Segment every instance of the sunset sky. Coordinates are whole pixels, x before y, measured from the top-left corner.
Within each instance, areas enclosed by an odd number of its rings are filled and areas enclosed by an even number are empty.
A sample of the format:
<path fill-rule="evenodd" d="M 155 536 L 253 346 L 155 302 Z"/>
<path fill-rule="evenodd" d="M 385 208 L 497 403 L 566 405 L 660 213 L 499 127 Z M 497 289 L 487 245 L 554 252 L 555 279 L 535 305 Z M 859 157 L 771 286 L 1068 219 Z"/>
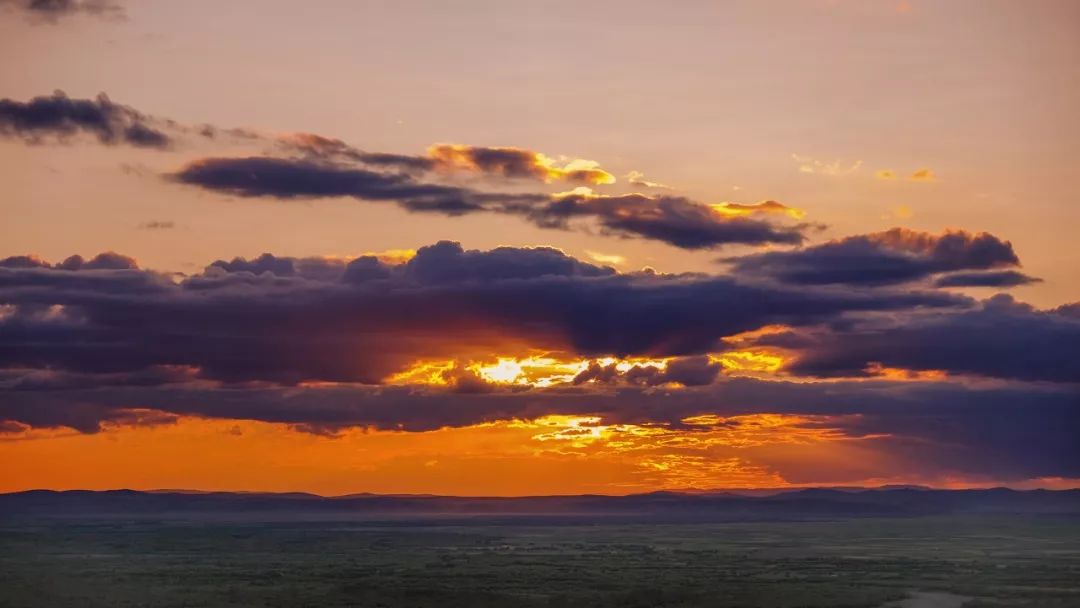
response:
<path fill-rule="evenodd" d="M 581 1 L 0 0 L 0 490 L 110 488 L 506 495 L 645 492 L 657 490 L 914 483 L 945 487 L 1079 487 L 1080 478 L 1080 210 L 1080 4 L 1072 1 L 926 0 Z"/>

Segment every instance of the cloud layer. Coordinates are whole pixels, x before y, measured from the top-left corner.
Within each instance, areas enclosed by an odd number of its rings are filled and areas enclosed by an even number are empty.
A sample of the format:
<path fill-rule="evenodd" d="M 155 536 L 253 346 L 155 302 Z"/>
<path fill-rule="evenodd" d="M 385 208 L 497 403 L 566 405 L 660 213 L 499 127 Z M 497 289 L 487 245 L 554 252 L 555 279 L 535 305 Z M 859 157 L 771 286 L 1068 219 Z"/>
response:
<path fill-rule="evenodd" d="M 861 286 L 791 286 L 736 276 L 623 273 L 545 248 L 499 248 L 480 252 L 446 241 L 421 248 L 405 262 L 368 254 L 351 260 L 274 256 L 218 260 L 197 274 L 179 278 L 139 268 L 135 260 L 110 251 L 87 260 L 76 256 L 54 264 L 29 255 L 0 260 L 0 423 L 7 433 L 60 426 L 91 433 L 117 425 L 172 425 L 185 416 L 272 422 L 319 434 L 355 427 L 416 432 L 554 415 L 585 416 L 672 434 L 662 453 L 693 444 L 695 433 L 732 434 L 741 415 L 794 415 L 805 425 L 827 428 L 831 438 L 878 451 L 897 467 L 1007 478 L 1078 475 L 1072 431 L 1080 420 L 1080 319 L 1071 306 L 1042 312 L 1003 295 L 981 302 L 941 290 Z M 498 383 L 464 362 L 537 355 L 555 360 L 584 362 L 552 384 Z M 726 353 L 742 349 L 780 353 L 784 364 L 769 377 L 746 377 L 726 365 Z M 837 471 L 810 471 L 787 464 L 792 481 L 823 481 Z M 909 370 L 911 378 L 882 376 L 882 368 Z M 427 364 L 439 382 L 419 381 Z M 929 370 L 943 375 L 929 380 L 917 374 Z"/>
<path fill-rule="evenodd" d="M 586 189 L 554 194 L 526 193 L 490 193 L 466 187 L 421 182 L 409 174 L 385 172 L 319 160 L 267 157 L 207 158 L 190 163 L 170 177 L 177 182 L 227 194 L 252 198 L 290 199 L 328 197 L 350 197 L 366 201 L 392 201 L 413 212 L 434 212 L 452 216 L 483 212 L 517 215 L 543 228 L 572 229 L 574 221 L 594 221 L 603 232 L 620 237 L 652 239 L 687 249 L 708 249 L 730 244 L 797 244 L 803 242 L 803 227 L 782 226 L 760 219 L 721 213 L 710 207 L 682 197 L 634 194 L 602 196 Z"/>
<path fill-rule="evenodd" d="M 106 145 L 123 144 L 141 148 L 174 149 L 195 139 L 204 143 L 226 137 L 231 141 L 270 146 L 260 154 L 234 157 L 208 157 L 189 161 L 166 179 L 178 183 L 245 198 L 294 199 L 348 197 L 363 201 L 392 202 L 409 211 L 459 216 L 474 213 L 496 213 L 517 216 L 546 229 L 592 228 L 611 236 L 654 240 L 687 250 L 712 249 L 728 245 L 802 244 L 808 226 L 779 223 L 786 218 L 802 218 L 802 212 L 772 201 L 754 205 L 731 203 L 710 206 L 681 196 L 597 193 L 582 185 L 566 192 L 500 192 L 487 189 L 493 183 L 525 181 L 600 186 L 616 183 L 616 178 L 593 161 L 565 157 L 553 158 L 525 148 L 435 144 L 420 156 L 363 151 L 338 139 L 304 133 L 271 136 L 244 129 L 221 129 L 212 125 L 192 126 L 147 115 L 127 106 L 116 104 L 103 94 L 94 99 L 73 99 L 60 92 L 26 101 L 0 99 L 0 135 L 35 143 L 70 141 L 79 135 L 89 135 Z M 458 178 L 471 178 L 465 186 Z"/>
<path fill-rule="evenodd" d="M 156 273 L 135 269 L 130 259 L 108 253 L 87 262 L 72 258 L 54 267 L 26 257 L 0 261 L 0 301 L 10 307 L 0 328 L 0 367 L 95 373 L 130 373 L 167 365 L 197 368 L 200 377 L 217 380 L 274 382 L 331 381 L 376 383 L 418 359 L 520 352 L 525 349 L 564 351 L 583 356 L 678 356 L 715 351 L 723 338 L 769 324 L 804 326 L 837 320 L 849 314 L 925 307 L 964 308 L 970 302 L 962 296 L 931 292 L 797 290 L 746 284 L 728 277 L 627 274 L 576 260 L 555 250 L 502 248 L 486 252 L 465 251 L 456 243 L 444 242 L 420 249 L 409 262 L 394 267 L 368 255 L 350 261 L 264 257 L 216 262 L 204 272 L 176 283 Z"/>

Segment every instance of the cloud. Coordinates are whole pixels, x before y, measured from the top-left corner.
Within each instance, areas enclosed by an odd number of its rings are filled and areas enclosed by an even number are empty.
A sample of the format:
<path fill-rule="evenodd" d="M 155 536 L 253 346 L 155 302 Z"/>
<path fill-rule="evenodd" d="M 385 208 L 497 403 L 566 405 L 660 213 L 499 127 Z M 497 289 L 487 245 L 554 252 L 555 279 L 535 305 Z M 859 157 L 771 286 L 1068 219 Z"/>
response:
<path fill-rule="evenodd" d="M 482 147 L 457 144 L 434 144 L 427 151 L 436 168 L 454 171 L 463 171 L 508 178 L 526 178 L 546 182 L 563 181 L 597 185 L 615 183 L 614 176 L 600 168 L 595 161 L 579 159 L 553 159 L 534 151 L 509 147 Z"/>
<path fill-rule="evenodd" d="M 626 176 L 629 184 L 637 186 L 655 189 L 671 190 L 673 187 L 660 183 L 646 180 L 643 173 L 638 171 L 630 171 Z"/>
<path fill-rule="evenodd" d="M 608 254 L 587 250 L 586 253 L 590 259 L 601 264 L 616 266 L 626 262 L 626 258 L 624 256 L 613 254 Z"/>
<path fill-rule="evenodd" d="M 917 281 L 938 273 L 962 270 L 986 270 L 1020 265 L 1011 243 L 988 233 L 971 233 L 961 230 L 946 231 L 939 235 L 899 228 L 883 232 L 853 236 L 802 249 L 782 252 L 768 252 L 723 260 L 731 265 L 735 272 L 745 275 L 758 275 L 793 284 L 847 284 L 882 285 Z"/>
<path fill-rule="evenodd" d="M 286 151 L 296 152 L 313 161 L 352 161 L 379 168 L 395 169 L 402 171 L 429 171 L 436 167 L 435 161 L 427 157 L 361 151 L 339 139 L 326 137 L 309 133 L 292 133 L 278 136 L 274 142 Z"/>
<path fill-rule="evenodd" d="M 983 302 L 978 309 L 952 314 L 927 313 L 894 319 L 889 322 L 857 324 L 849 328 L 812 333 L 807 342 L 800 345 L 795 361 L 785 368 L 790 374 L 847 377 L 868 375 L 874 366 L 912 370 L 936 370 L 954 374 L 967 374 L 1016 380 L 1073 383 L 1080 382 L 1080 319 L 1055 311 L 1037 311 L 1001 293 Z"/>
<path fill-rule="evenodd" d="M 923 182 L 932 182 L 937 181 L 935 173 L 931 169 L 923 168 L 913 172 L 906 177 L 906 181 Z M 887 169 L 883 169 L 875 172 L 875 177 L 884 180 L 895 180 L 899 178 L 895 171 Z"/>
<path fill-rule="evenodd" d="M 835 160 L 830 162 L 822 161 L 809 157 L 792 154 L 792 159 L 798 163 L 798 168 L 799 172 L 809 174 L 817 174 L 836 177 L 851 175 L 856 172 L 861 168 L 862 164 L 861 160 L 850 162 L 839 160 Z"/>
<path fill-rule="evenodd" d="M 338 139 L 308 133 L 295 133 L 277 136 L 276 143 L 285 150 L 299 153 L 311 161 L 351 161 L 375 168 L 414 172 L 471 173 L 479 176 L 510 179 L 526 179 L 544 182 L 573 182 L 594 185 L 615 183 L 615 177 L 600 168 L 595 161 L 562 157 L 554 159 L 535 151 L 511 147 L 489 147 L 458 144 L 436 144 L 429 147 L 425 156 L 364 152 Z"/>
<path fill-rule="evenodd" d="M 84 14 L 98 17 L 120 19 L 126 16 L 121 4 L 107 0 L 0 0 L 0 9 L 19 10 L 31 17 L 34 22 L 55 23 L 64 18 L 80 14 Z"/>
<path fill-rule="evenodd" d="M 756 413 L 772 417 L 797 414 L 804 428 L 828 429 L 835 439 L 849 442 L 853 452 L 831 452 L 856 454 L 866 477 L 900 473 L 985 475 L 995 480 L 1051 476 L 1077 477 L 1080 472 L 1080 452 L 1073 433 L 1080 420 L 1076 388 L 1018 383 L 979 387 L 956 382 L 904 383 L 877 380 L 819 383 L 772 381 L 736 378 L 676 391 L 644 386 L 517 391 L 487 387 L 477 392 L 396 387 L 331 386 L 295 388 L 253 386 L 243 390 L 192 385 L 138 386 L 86 389 L 8 391 L 0 402 L 0 418 L 16 429 L 23 425 L 39 428 L 64 426 L 92 433 L 111 423 L 132 423 L 134 413 L 163 420 L 179 415 L 288 424 L 301 431 L 328 433 L 351 427 L 417 432 L 509 420 L 531 420 L 552 415 L 593 416 L 606 425 L 636 425 L 644 429 L 679 431 L 680 435 L 667 437 L 678 453 L 695 453 L 705 432 L 726 428 L 736 431 L 754 423 Z M 817 466 L 805 446 L 796 451 L 778 449 L 775 430 L 755 454 L 757 460 L 783 471 L 790 482 L 830 481 L 838 468 Z"/>
<path fill-rule="evenodd" d="M 1080 318 L 1080 302 L 1075 302 L 1073 303 L 1065 304 L 1054 309 L 1053 312 L 1066 316 L 1077 318 Z"/>
<path fill-rule="evenodd" d="M 145 222 L 139 225 L 139 228 L 149 230 L 167 230 L 175 228 L 175 223 L 170 220 L 153 220 L 151 221 Z"/>
<path fill-rule="evenodd" d="M 595 361 L 573 378 L 572 383 L 578 385 L 590 382 L 605 384 L 623 383 L 632 385 L 651 386 L 659 386 L 667 384 L 676 384 L 684 386 L 701 386 L 713 383 L 720 374 L 721 365 L 713 361 L 707 356 L 701 355 L 671 359 L 663 367 L 653 364 L 634 364 L 622 370 L 617 362 L 605 364 Z"/>
<path fill-rule="evenodd" d="M 32 254 L 30 255 L 23 255 L 11 256 L 6 258 L 0 259 L 0 268 L 18 269 L 23 268 L 50 268 L 50 264 L 38 256 Z"/>
<path fill-rule="evenodd" d="M 97 255 L 88 261 L 84 260 L 81 256 L 77 255 L 70 256 L 56 266 L 60 269 L 73 271 L 78 270 L 134 270 L 139 268 L 134 258 L 113 252 L 106 252 Z"/>
<path fill-rule="evenodd" d="M 912 208 L 907 205 L 899 205 L 889 209 L 882 217 L 882 219 L 893 220 L 891 219 L 906 220 L 913 218 L 915 214 Z"/>
<path fill-rule="evenodd" d="M 95 100 L 70 99 L 59 91 L 51 97 L 37 97 L 26 103 L 0 99 L 0 135 L 19 137 L 33 144 L 52 138 L 63 141 L 79 133 L 94 134 L 102 144 L 123 143 L 139 147 L 166 148 L 193 134 L 213 140 L 225 132 L 241 139 L 269 143 L 290 156 L 209 157 L 192 161 L 167 177 L 173 181 L 237 196 L 287 199 L 349 196 L 360 200 L 393 202 L 408 210 L 454 216 L 482 212 L 518 215 L 541 227 L 568 230 L 592 222 L 606 235 L 657 240 L 686 249 L 708 249 L 730 244 L 801 244 L 805 226 L 779 226 L 760 217 L 780 210 L 794 218 L 801 213 L 771 201 L 754 206 L 730 203 L 713 208 L 683 197 L 634 194 L 611 196 L 596 194 L 584 187 L 557 194 L 532 192 L 499 193 L 439 182 L 441 174 L 465 172 L 487 177 L 600 184 L 614 183 L 614 177 L 591 160 L 555 158 L 520 148 L 438 144 L 430 148 L 426 157 L 366 152 L 337 139 L 302 132 L 272 137 L 245 130 L 186 126 L 171 120 L 152 118 L 129 107 L 112 103 L 103 93 Z M 436 181 L 420 181 L 423 176 Z"/>
<path fill-rule="evenodd" d="M 936 181 L 936 176 L 932 170 L 925 168 L 914 171 L 908 178 L 911 181 L 916 181 L 929 182 Z"/>
<path fill-rule="evenodd" d="M 740 217 L 773 214 L 785 215 L 795 219 L 802 219 L 805 215 L 805 211 L 784 205 L 772 199 L 753 204 L 744 204 L 729 202 L 710 205 L 712 209 L 727 217 Z"/>
<path fill-rule="evenodd" d="M 570 221 L 576 218 L 593 218 L 604 233 L 624 237 L 641 237 L 661 241 L 685 249 L 709 249 L 728 244 L 760 245 L 769 243 L 786 244 L 798 244 L 804 241 L 803 226 L 786 227 L 760 220 L 726 215 L 709 206 L 678 196 L 648 196 L 640 194 L 604 195 L 575 191 L 557 195 L 548 204 L 516 209 L 541 227 L 568 228 Z"/>
<path fill-rule="evenodd" d="M 162 131 L 151 125 L 153 120 L 129 107 L 113 103 L 104 93 L 93 100 L 68 98 L 61 90 L 50 96 L 36 97 L 25 103 L 5 98 L 0 100 L 0 136 L 17 137 L 31 143 L 38 143 L 52 139 L 64 141 L 80 133 L 94 135 L 100 143 L 108 145 L 123 144 L 137 147 L 162 149 L 170 146 L 173 140 Z"/>
<path fill-rule="evenodd" d="M 957 272 L 944 275 L 935 280 L 934 285 L 938 287 L 1008 287 L 1024 285 L 1040 282 L 1043 280 L 1017 271 L 1007 270 L 1005 271 L 975 272 Z"/>
<path fill-rule="evenodd" d="M 169 177 L 177 182 L 244 197 L 268 197 L 284 199 L 347 196 L 370 201 L 393 201 L 413 212 L 434 212 L 451 215 L 487 210 L 487 205 L 495 203 L 496 195 L 483 194 L 461 187 L 421 183 L 404 174 L 383 172 L 306 160 L 269 157 L 247 157 L 243 158 L 207 158 L 191 162 Z M 506 194 L 502 201 L 542 199 L 541 195 Z"/>
<path fill-rule="evenodd" d="M 138 265 L 134 258 L 113 252 L 105 252 L 97 255 L 88 261 L 78 255 L 73 255 L 54 265 L 49 263 L 34 255 L 13 256 L 0 259 L 0 268 L 16 269 L 40 268 L 70 271 L 79 270 L 122 270 L 137 269 Z"/>
<path fill-rule="evenodd" d="M 575 259 L 551 248 L 499 248 L 489 251 L 468 251 L 450 241 L 421 248 L 405 264 L 389 265 L 370 255 L 351 260 L 265 256 L 212 263 L 205 272 L 176 281 L 171 276 L 138 269 L 133 259 L 106 253 L 87 262 L 75 257 L 53 267 L 0 260 L 0 302 L 7 310 L 0 325 L 0 367 L 80 373 L 131 373 L 162 365 L 196 368 L 202 379 L 227 382 L 266 382 L 288 384 L 311 381 L 378 383 L 420 360 L 490 357 L 492 353 L 516 354 L 532 350 L 571 353 L 576 357 L 623 356 L 694 356 L 723 349 L 722 338 L 770 324 L 806 326 L 839 320 L 850 313 L 969 306 L 969 298 L 947 293 L 877 290 L 845 292 L 745 284 L 729 277 L 697 275 L 623 274 Z"/>
<path fill-rule="evenodd" d="M 21 137 L 29 143 L 40 143 L 51 137 L 61 141 L 81 132 L 93 133 L 104 144 L 124 143 L 140 147 L 167 148 L 186 136 L 215 141 L 227 136 L 234 142 L 271 144 L 275 150 L 295 157 L 285 159 L 266 157 L 270 160 L 298 163 L 308 167 L 322 167 L 371 172 L 392 171 L 412 174 L 430 172 L 446 174 L 467 173 L 490 178 L 527 179 L 545 182 L 573 182 L 592 185 L 615 183 L 615 177 L 604 170 L 594 161 L 564 157 L 552 158 L 538 152 L 514 147 L 488 147 L 457 144 L 435 144 L 422 156 L 363 151 L 339 139 L 308 133 L 293 133 L 270 135 L 249 129 L 223 128 L 212 125 L 185 125 L 173 120 L 150 117 L 132 108 L 114 103 L 102 92 L 95 100 L 70 98 L 58 90 L 51 96 L 42 96 L 23 102 L 7 99 L 0 100 L 0 135 Z M 64 5 L 85 7 L 91 4 L 83 2 Z"/>
<path fill-rule="evenodd" d="M 1077 475 L 1075 430 L 1080 414 L 1080 316 L 1072 305 L 1044 312 L 1002 296 L 974 305 L 970 298 L 933 290 L 775 285 L 728 276 L 620 273 L 547 248 L 499 248 L 480 252 L 442 241 L 408 256 L 343 258 L 264 256 L 215 261 L 199 274 L 182 277 L 140 269 L 133 259 L 114 253 L 52 264 L 31 255 L 0 259 L 0 426 L 12 432 L 61 426 L 92 433 L 115 424 L 168 424 L 187 416 L 286 424 L 310 432 L 331 433 L 351 426 L 412 432 L 555 415 L 593 416 L 605 423 L 664 430 L 680 449 L 691 449 L 703 434 L 747 424 L 740 415 L 796 415 L 807 428 L 829 429 L 830 436 L 905 471 L 993 475 L 997 478 Z M 483 366 L 432 365 L 442 382 L 389 384 L 386 379 L 426 361 L 482 361 L 498 369 L 491 356 L 537 353 L 586 361 L 560 383 L 535 385 L 498 381 Z M 787 368 L 767 379 L 732 376 L 718 363 L 734 335 L 740 349 L 763 344 L 786 351 Z M 754 458 L 794 481 L 819 480 L 836 473 L 764 444 Z M 911 370 L 945 370 L 939 379 L 894 380 L 873 374 L 874 365 Z M 896 472 L 873 460 L 865 465 L 874 475 Z M 994 378 L 993 382 L 972 381 L 970 375 Z M 783 325 L 783 332 L 756 330 Z"/>
<path fill-rule="evenodd" d="M 463 187 L 421 182 L 409 174 L 384 172 L 323 161 L 269 157 L 207 158 L 191 162 L 169 177 L 174 181 L 239 196 L 287 199 L 346 196 L 369 201 L 393 201 L 410 211 L 459 215 L 478 212 L 490 212 L 521 216 L 543 228 L 570 230 L 574 220 L 592 220 L 606 234 L 629 238 L 643 238 L 661 241 L 684 249 L 707 249 L 729 244 L 801 243 L 804 239 L 801 226 L 787 227 L 747 217 L 729 217 L 707 206 L 682 197 L 631 194 L 612 196 L 595 194 L 584 188 L 552 195 L 536 193 L 489 193 Z"/>

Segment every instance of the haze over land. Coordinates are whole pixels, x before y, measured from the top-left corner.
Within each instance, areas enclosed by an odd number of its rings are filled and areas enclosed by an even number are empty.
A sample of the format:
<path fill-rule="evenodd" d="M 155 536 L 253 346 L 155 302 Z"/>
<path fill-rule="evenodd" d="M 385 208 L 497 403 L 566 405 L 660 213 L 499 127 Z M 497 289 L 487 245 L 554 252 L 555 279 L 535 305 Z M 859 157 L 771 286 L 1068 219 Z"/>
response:
<path fill-rule="evenodd" d="M 1080 570 L 1080 491 L 936 490 L 906 488 L 875 490 L 800 490 L 763 497 L 666 493 L 616 497 L 588 496 L 513 498 L 392 497 L 369 495 L 328 498 L 297 494 L 35 492 L 0 495 L 0 569 L 6 574 L 0 602 L 20 606 L 298 606 L 592 606 L 707 606 L 929 608 L 988 606 L 1074 606 L 1080 598 L 1076 575 Z"/>

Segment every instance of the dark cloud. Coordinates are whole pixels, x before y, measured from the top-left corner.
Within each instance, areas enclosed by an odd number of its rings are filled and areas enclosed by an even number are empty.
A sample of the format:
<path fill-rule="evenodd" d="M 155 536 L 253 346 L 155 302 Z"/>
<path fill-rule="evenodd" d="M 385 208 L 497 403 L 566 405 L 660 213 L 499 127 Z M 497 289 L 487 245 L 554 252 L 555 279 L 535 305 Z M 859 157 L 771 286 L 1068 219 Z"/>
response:
<path fill-rule="evenodd" d="M 30 256 L 0 260 L 0 426 L 10 433 L 55 426 L 96 433 L 105 425 L 168 424 L 183 416 L 266 421 L 326 434 L 349 427 L 415 431 L 556 414 L 600 416 L 606 424 L 646 424 L 692 433 L 703 428 L 689 417 L 769 413 L 794 414 L 857 441 L 862 454 L 876 449 L 913 470 L 995 475 L 995 479 L 1078 475 L 1076 433 L 1080 419 L 1080 389 L 1076 384 L 1080 320 L 1071 307 L 1042 312 L 1002 296 L 972 308 L 970 299 L 954 294 L 883 288 L 788 287 L 707 275 L 622 274 L 574 259 L 550 248 L 473 251 L 443 241 L 421 249 L 406 263 L 389 264 L 369 255 L 351 261 L 266 255 L 213 262 L 203 273 L 181 279 L 140 269 L 134 260 L 114 253 L 52 265 Z M 791 325 L 790 333 L 766 335 L 798 353 L 792 374 L 861 375 L 869 362 L 913 369 L 945 369 L 1000 378 L 992 383 L 953 380 L 902 382 L 874 379 L 810 382 L 726 377 L 706 354 L 727 348 L 722 338 L 771 324 Z M 609 356 L 672 357 L 665 366 L 641 364 L 622 370 L 594 362 L 574 381 L 543 388 L 492 384 L 462 365 L 442 371 L 445 386 L 394 386 L 380 383 L 419 361 L 460 361 L 536 350 L 593 359 Z M 758 457 L 802 482 L 827 473 L 770 459 L 778 455 Z"/>
<path fill-rule="evenodd" d="M 52 138 L 63 141 L 81 133 L 93 135 L 102 143 L 108 145 L 123 144 L 148 148 L 168 148 L 172 142 L 171 138 L 162 131 L 152 126 L 152 119 L 127 106 L 116 104 L 103 93 L 93 100 L 68 98 L 61 90 L 50 96 L 36 97 L 25 103 L 9 99 L 0 99 L 0 135 L 21 138 L 29 142 L 36 143 Z"/>
<path fill-rule="evenodd" d="M 452 144 L 435 144 L 428 149 L 428 156 L 433 164 L 433 168 L 454 171 L 464 171 L 505 178 L 527 178 L 545 182 L 562 181 L 590 184 L 608 184 L 617 181 L 611 174 L 601 169 L 596 162 L 573 159 L 559 163 L 534 151 L 510 147 L 489 147 Z"/>
<path fill-rule="evenodd" d="M 295 266 L 293 258 L 282 258 L 266 253 L 253 260 L 249 260 L 239 257 L 235 258 L 231 261 L 217 260 L 209 266 L 219 268 L 227 272 L 246 272 L 258 275 L 269 273 L 273 275 L 287 277 L 295 274 Z"/>
<path fill-rule="evenodd" d="M 418 178 L 440 173 L 469 172 L 494 177 L 607 184 L 615 178 L 588 160 L 555 161 L 530 150 L 442 144 L 430 147 L 427 157 L 365 152 L 336 139 L 304 133 L 271 138 L 244 130 L 186 126 L 170 120 L 152 118 L 126 106 L 113 103 L 103 93 L 95 100 L 71 99 L 59 91 L 50 97 L 38 97 L 26 102 L 0 99 L 0 135 L 19 137 L 31 143 L 54 138 L 62 141 L 82 132 L 94 135 L 104 144 L 123 143 L 139 147 L 166 148 L 192 132 L 213 140 L 223 132 L 242 139 L 270 142 L 294 157 L 259 156 L 199 159 L 188 164 L 168 178 L 177 182 L 236 196 L 284 199 L 339 197 L 395 203 L 412 212 L 427 212 L 453 216 L 482 212 L 518 215 L 543 228 L 570 230 L 580 223 L 595 223 L 603 233 L 624 237 L 656 240 L 686 249 L 711 249 L 725 245 L 802 244 L 807 226 L 782 226 L 763 218 L 764 214 L 791 215 L 797 211 L 772 201 L 756 205 L 724 204 L 720 210 L 683 197 L 630 194 L 616 196 L 598 195 L 586 189 L 559 194 L 486 192 L 469 187 L 422 181 Z"/>
<path fill-rule="evenodd" d="M 49 23 L 55 23 L 63 18 L 80 14 L 111 18 L 122 18 L 126 15 L 123 8 L 119 3 L 108 0 L 0 0 L 0 9 L 11 9 L 23 11 L 35 21 Z"/>
<path fill-rule="evenodd" d="M 673 358 L 663 368 L 653 364 L 636 364 L 623 371 L 619 371 L 617 363 L 604 364 L 594 361 L 589 364 L 587 368 L 575 376 L 571 382 L 575 385 L 596 382 L 602 384 L 613 384 L 624 383 L 633 385 L 656 386 L 673 383 L 685 386 L 701 386 L 710 384 L 716 380 L 721 370 L 721 365 L 710 360 L 707 355 Z"/>
<path fill-rule="evenodd" d="M 1053 312 L 1062 315 L 1076 318 L 1080 318 L 1080 302 L 1076 302 L 1063 305 L 1054 309 Z"/>
<path fill-rule="evenodd" d="M 0 403 L 0 418 L 14 428 L 67 426 L 85 432 L 98 432 L 103 424 L 131 424 L 133 415 L 167 420 L 178 415 L 285 423 L 310 432 L 333 432 L 350 426 L 416 432 L 512 419 L 531 419 L 550 414 L 596 415 L 607 424 L 649 424 L 691 432 L 701 429 L 682 420 L 703 414 L 726 417 L 763 412 L 827 417 L 811 424 L 833 429 L 856 440 L 861 454 L 881 453 L 892 466 L 910 466 L 916 471 L 984 475 L 996 480 L 1054 476 L 1080 477 L 1080 447 L 1075 440 L 1075 430 L 1080 427 L 1080 393 L 1073 387 L 1018 383 L 983 388 L 950 381 L 933 383 L 872 381 L 818 383 L 770 381 L 736 378 L 720 380 L 708 386 L 674 390 L 632 387 L 596 391 L 582 388 L 517 391 L 481 386 L 444 390 L 398 387 L 214 388 L 193 385 L 133 386 L 87 389 L 7 391 Z M 791 467 L 790 481 L 823 481 L 830 472 L 809 467 Z M 719 424 L 737 427 L 740 421 L 728 419 Z M 881 474 L 880 463 L 868 465 Z"/>
<path fill-rule="evenodd" d="M 719 214 L 709 207 L 682 197 L 668 196 L 651 197 L 639 194 L 630 194 L 614 196 L 572 193 L 556 197 L 548 203 L 521 210 L 534 222 L 543 227 L 566 228 L 571 220 L 578 218 L 594 218 L 604 232 L 626 237 L 642 237 L 661 241 L 686 249 L 707 249 L 726 244 L 743 244 L 758 245 L 770 243 L 799 244 L 803 242 L 802 227 L 784 227 L 761 220 L 741 217 L 729 218 Z"/>
<path fill-rule="evenodd" d="M 1032 277 L 1018 271 L 1010 270 L 1003 271 L 975 272 L 957 272 L 941 276 L 935 280 L 934 285 L 939 287 L 1009 287 L 1041 282 L 1040 278 Z"/>
<path fill-rule="evenodd" d="M 138 264 L 134 258 L 113 252 L 106 252 L 97 255 L 88 261 L 84 260 L 81 256 L 77 255 L 70 256 L 55 267 L 66 270 L 117 270 L 138 269 Z"/>
<path fill-rule="evenodd" d="M 419 183 L 405 174 L 386 173 L 313 161 L 267 157 L 211 158 L 190 163 L 171 177 L 179 182 L 242 197 L 268 197 L 284 199 L 347 196 L 370 201 L 394 201 L 411 211 L 455 215 L 484 210 L 493 197 L 458 187 Z M 523 195 L 506 195 L 506 200 L 520 198 Z"/>
<path fill-rule="evenodd" d="M 555 276 L 564 277 L 603 277 L 616 275 L 613 269 L 580 261 L 556 249 L 544 247 L 530 248 L 498 247 L 489 251 L 466 251 L 457 242 L 443 241 L 434 245 L 423 248 L 405 265 L 406 276 L 420 283 L 431 285 L 477 281 L 496 282 L 514 279 L 524 280 Z"/>
<path fill-rule="evenodd" d="M 972 234 L 961 230 L 951 231 L 938 235 L 896 228 L 885 232 L 854 236 L 794 251 L 769 252 L 722 260 L 731 264 L 735 272 L 744 275 L 754 274 L 793 284 L 894 284 L 921 280 L 938 273 L 963 270 L 983 270 L 1020 265 L 1011 244 L 987 233 Z"/>
<path fill-rule="evenodd" d="M 576 193 L 553 195 L 530 193 L 501 194 L 481 192 L 463 187 L 421 183 L 407 174 L 382 172 L 319 160 L 264 157 L 208 158 L 191 163 L 170 177 L 178 182 L 239 196 L 287 199 L 346 196 L 369 201 L 394 201 L 409 210 L 456 215 L 477 212 L 489 212 L 519 215 L 544 228 L 570 229 L 573 220 L 593 220 L 604 232 L 624 237 L 653 239 L 686 249 L 714 248 L 727 244 L 797 244 L 803 242 L 802 227 L 784 227 L 759 219 L 723 216 L 709 207 L 681 197 L 650 197 L 638 194 L 611 196 Z"/>
<path fill-rule="evenodd" d="M 9 268 L 13 269 L 24 268 L 47 268 L 52 266 L 49 263 L 37 256 L 33 255 L 20 255 L 16 256 L 11 256 L 0 260 L 0 268 Z"/>
<path fill-rule="evenodd" d="M 0 260 L 0 268 L 18 269 L 37 268 L 51 268 L 59 270 L 98 270 L 137 269 L 138 265 L 134 258 L 113 252 L 103 252 L 88 261 L 78 255 L 73 255 L 54 265 L 34 255 L 11 256 Z"/>
<path fill-rule="evenodd" d="M 169 230 L 174 228 L 176 224 L 172 221 L 166 220 L 165 221 L 159 220 L 152 220 L 139 225 L 140 228 L 148 230 Z"/>
<path fill-rule="evenodd" d="M 375 168 L 414 172 L 437 171 L 449 173 L 471 173 L 486 177 L 513 179 L 528 179 L 545 182 L 562 181 L 590 184 L 605 184 L 614 182 L 615 178 L 591 161 L 570 160 L 560 163 L 534 151 L 510 147 L 490 147 L 453 144 L 437 144 L 428 148 L 426 156 L 365 152 L 338 139 L 310 133 L 294 133 L 275 137 L 274 142 L 284 151 L 298 153 L 309 161 L 355 162 Z"/>
<path fill-rule="evenodd" d="M 954 374 L 969 374 L 1021 380 L 1080 383 L 1080 318 L 1057 311 L 1037 311 L 1003 294 L 984 302 L 978 309 L 954 314 L 923 314 L 900 317 L 883 325 L 874 324 L 821 333 L 800 346 L 798 358 L 787 370 L 794 374 L 824 376 L 857 376 L 867 374 L 872 364 L 912 370 L 941 370 Z"/>
<path fill-rule="evenodd" d="M 286 151 L 299 153 L 310 161 L 350 161 L 364 164 L 375 168 L 394 169 L 404 171 L 427 171 L 435 168 L 436 162 L 429 157 L 366 152 L 352 146 L 339 139 L 326 137 L 309 133 L 295 133 L 277 137 L 275 143 Z"/>
<path fill-rule="evenodd" d="M 136 269 L 134 261 L 111 253 L 83 262 L 44 267 L 0 268 L 0 303 L 11 307 L 0 324 L 0 367 L 117 374 L 163 365 L 195 366 L 203 378 L 229 382 L 256 381 L 288 384 L 311 380 L 377 383 L 419 359 L 456 358 L 535 349 L 575 353 L 584 356 L 690 356 L 715 351 L 724 337 L 775 322 L 802 327 L 836 320 L 850 313 L 907 310 L 916 307 L 965 307 L 970 299 L 946 293 L 791 289 L 741 283 L 728 277 L 623 274 L 575 260 L 553 249 L 501 248 L 486 252 L 465 251 L 450 242 L 420 249 L 408 263 L 392 267 L 367 257 L 347 264 L 338 260 L 274 257 L 216 262 L 203 273 L 175 282 L 166 276 Z"/>

